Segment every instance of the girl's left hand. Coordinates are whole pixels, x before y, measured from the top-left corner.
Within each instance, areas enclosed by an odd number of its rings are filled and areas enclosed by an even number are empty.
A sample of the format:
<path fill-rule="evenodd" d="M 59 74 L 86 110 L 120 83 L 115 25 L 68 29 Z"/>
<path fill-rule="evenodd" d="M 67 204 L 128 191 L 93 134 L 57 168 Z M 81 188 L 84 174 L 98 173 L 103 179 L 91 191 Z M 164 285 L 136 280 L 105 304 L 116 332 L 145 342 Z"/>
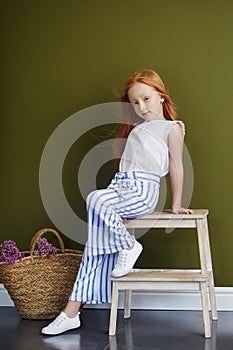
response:
<path fill-rule="evenodd" d="M 187 209 L 182 207 L 173 207 L 172 209 L 172 213 L 175 214 L 182 214 L 180 213 L 189 214 L 194 214 L 195 212 L 195 211 L 191 209 Z"/>

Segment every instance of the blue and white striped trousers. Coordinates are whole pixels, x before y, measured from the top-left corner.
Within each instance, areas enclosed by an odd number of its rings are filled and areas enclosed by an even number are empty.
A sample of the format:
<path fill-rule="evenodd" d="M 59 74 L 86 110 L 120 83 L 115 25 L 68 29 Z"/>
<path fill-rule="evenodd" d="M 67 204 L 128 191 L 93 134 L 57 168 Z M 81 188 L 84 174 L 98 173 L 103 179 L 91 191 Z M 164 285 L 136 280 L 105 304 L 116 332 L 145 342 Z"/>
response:
<path fill-rule="evenodd" d="M 87 240 L 82 261 L 80 267 L 72 292 L 70 296 L 70 300 L 93 304 L 102 303 L 111 303 L 112 285 L 110 280 L 110 276 L 116 262 L 119 251 L 129 248 L 133 244 L 134 239 L 127 230 L 123 222 L 123 218 L 132 218 L 152 212 L 155 208 L 158 201 L 160 181 L 160 176 L 158 175 L 141 171 L 134 171 L 130 172 L 117 172 L 107 189 L 95 190 L 88 195 L 86 200 L 87 206 L 88 240 Z"/>

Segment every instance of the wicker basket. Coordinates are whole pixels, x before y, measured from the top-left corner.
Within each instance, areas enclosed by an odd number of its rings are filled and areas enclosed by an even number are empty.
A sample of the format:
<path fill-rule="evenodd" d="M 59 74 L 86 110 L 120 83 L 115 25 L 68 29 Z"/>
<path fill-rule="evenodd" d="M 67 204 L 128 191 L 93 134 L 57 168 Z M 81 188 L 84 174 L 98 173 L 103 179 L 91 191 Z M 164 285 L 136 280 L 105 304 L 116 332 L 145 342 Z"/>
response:
<path fill-rule="evenodd" d="M 82 258 L 83 252 L 78 250 L 65 249 L 64 244 L 59 234 L 53 229 L 49 228 L 45 228 L 36 233 L 31 242 L 30 251 L 25 252 L 25 257 L 21 260 L 9 265 L 3 262 L 0 263 L 0 276 L 1 280 L 8 292 L 15 305 L 17 310 L 22 317 L 28 319 L 50 319 L 56 317 L 66 304 L 72 289 Z M 61 249 L 58 254 L 46 257 L 34 256 L 33 253 L 35 249 L 37 239 L 47 232 L 52 232 L 58 239 Z"/>

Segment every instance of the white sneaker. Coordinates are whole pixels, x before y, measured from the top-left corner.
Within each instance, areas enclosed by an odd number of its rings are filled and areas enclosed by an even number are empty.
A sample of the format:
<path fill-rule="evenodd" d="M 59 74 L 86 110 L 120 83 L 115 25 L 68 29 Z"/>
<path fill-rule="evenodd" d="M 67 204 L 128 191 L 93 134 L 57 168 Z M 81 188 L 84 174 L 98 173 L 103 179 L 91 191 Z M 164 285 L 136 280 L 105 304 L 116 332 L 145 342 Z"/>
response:
<path fill-rule="evenodd" d="M 65 312 L 61 312 L 53 322 L 52 322 L 47 326 L 42 329 L 42 334 L 51 335 L 57 335 L 67 331 L 73 329 L 80 327 L 80 321 L 79 314 L 73 318 L 69 318 L 66 314 Z"/>
<path fill-rule="evenodd" d="M 141 253 L 143 249 L 142 245 L 139 242 L 135 241 L 134 243 L 134 247 L 130 250 L 125 249 L 119 252 L 116 265 L 115 266 L 111 274 L 112 277 L 120 277 L 125 275 L 129 273 L 133 267 L 136 261 Z"/>

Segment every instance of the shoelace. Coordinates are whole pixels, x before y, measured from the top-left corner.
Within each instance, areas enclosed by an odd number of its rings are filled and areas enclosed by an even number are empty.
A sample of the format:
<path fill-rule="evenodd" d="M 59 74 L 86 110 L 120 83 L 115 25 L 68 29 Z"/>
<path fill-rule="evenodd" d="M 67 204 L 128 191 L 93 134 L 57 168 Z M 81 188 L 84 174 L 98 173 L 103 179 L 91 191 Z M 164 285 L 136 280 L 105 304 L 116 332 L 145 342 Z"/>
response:
<path fill-rule="evenodd" d="M 127 255 L 128 255 L 126 251 L 121 251 L 118 256 L 116 267 L 117 268 L 121 268 L 126 266 Z"/>
<path fill-rule="evenodd" d="M 60 315 L 50 324 L 57 327 L 58 327 L 62 322 L 66 320 L 66 317 L 64 315 Z"/>

